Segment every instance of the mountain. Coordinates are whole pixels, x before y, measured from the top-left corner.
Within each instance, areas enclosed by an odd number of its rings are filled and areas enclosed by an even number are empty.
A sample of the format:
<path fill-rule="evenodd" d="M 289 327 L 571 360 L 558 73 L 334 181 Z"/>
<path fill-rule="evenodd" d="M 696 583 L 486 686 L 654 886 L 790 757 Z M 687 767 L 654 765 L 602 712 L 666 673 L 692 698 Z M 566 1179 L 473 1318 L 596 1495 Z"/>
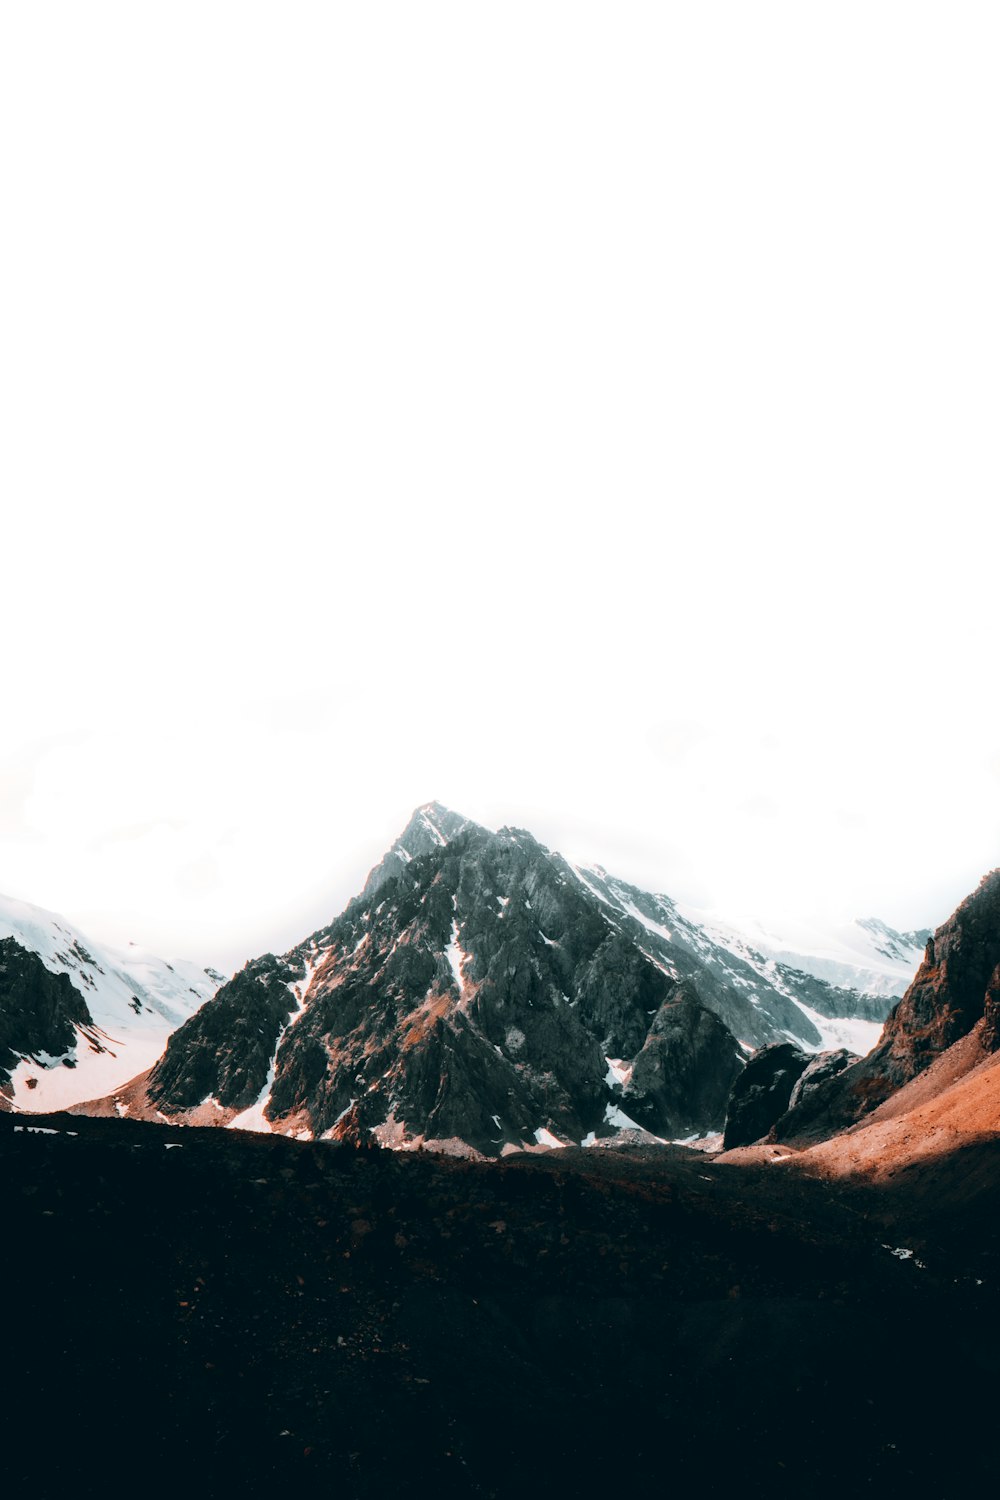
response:
<path fill-rule="evenodd" d="M 1000 1050 L 1000 870 L 992 871 L 927 942 L 924 960 L 911 984 L 888 1018 L 879 1044 L 863 1058 L 829 1053 L 822 1067 L 795 1047 L 764 1049 L 753 1058 L 734 1089 L 725 1132 L 726 1147 L 742 1146 L 763 1138 L 804 1146 L 871 1125 L 895 1124 L 868 1137 L 882 1142 L 886 1153 L 896 1136 L 904 1133 L 920 1153 L 934 1136 L 911 1119 L 905 1127 L 898 1124 L 912 1108 L 922 1112 L 947 1092 L 949 1118 L 954 1132 L 964 1107 L 970 1112 L 964 1134 L 970 1137 L 1000 1127 L 1000 1097 L 990 1093 L 996 1076 L 993 1056 Z M 963 1081 L 975 1072 L 976 1085 Z M 849 1151 L 845 1159 L 861 1159 Z"/>
<path fill-rule="evenodd" d="M 740 936 L 718 941 L 669 900 L 616 879 L 599 867 L 576 867 L 520 829 L 490 831 L 435 803 L 421 806 L 341 916 L 281 957 L 268 953 L 250 963 L 173 1036 L 152 1071 L 85 1109 L 293 1134 L 302 1138 L 368 1139 L 403 1148 L 427 1143 L 482 1154 L 600 1140 L 636 1130 L 658 1139 L 691 1138 L 721 1128 L 730 1086 L 754 1048 L 781 1039 L 816 1051 L 844 1037 L 874 1042 L 888 999 L 846 988 L 765 955 Z"/>
<path fill-rule="evenodd" d="M 68 1107 L 121 1086 L 160 1055 L 170 1033 L 188 1019 L 224 983 L 222 975 L 186 962 L 169 963 L 132 945 L 122 952 L 94 942 L 59 915 L 7 897 L 0 897 L 0 1108 L 41 1111 Z"/>
<path fill-rule="evenodd" d="M 370 1139 L 400 1147 L 430 1142 L 491 1156 L 512 1148 L 595 1140 L 625 1128 L 669 1137 L 693 1135 L 721 1125 L 730 1086 L 742 1063 L 736 1039 L 685 974 L 667 971 L 567 866 L 521 829 L 491 832 L 432 805 L 421 809 L 341 917 L 282 958 L 264 954 L 235 976 L 210 1005 L 180 1029 L 140 1090 L 118 1101 L 125 1109 L 313 1137 Z"/>

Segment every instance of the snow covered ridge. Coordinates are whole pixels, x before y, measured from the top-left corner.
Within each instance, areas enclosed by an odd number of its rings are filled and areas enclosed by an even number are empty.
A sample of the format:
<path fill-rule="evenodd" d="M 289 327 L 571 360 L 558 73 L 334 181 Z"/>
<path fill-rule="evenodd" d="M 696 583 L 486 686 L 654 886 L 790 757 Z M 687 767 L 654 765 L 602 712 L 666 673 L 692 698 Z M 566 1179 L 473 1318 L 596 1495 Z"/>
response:
<path fill-rule="evenodd" d="M 43 1112 L 65 1108 L 111 1092 L 148 1067 L 160 1056 L 168 1037 L 226 982 L 223 975 L 187 961 L 168 962 L 133 945 L 122 951 L 93 941 L 59 914 L 0 895 L 0 940 L 9 938 L 37 957 L 50 973 L 66 975 L 85 1001 L 93 1023 L 75 1025 L 73 1045 L 57 1057 L 24 1048 L 4 1093 L 16 1110 Z"/>

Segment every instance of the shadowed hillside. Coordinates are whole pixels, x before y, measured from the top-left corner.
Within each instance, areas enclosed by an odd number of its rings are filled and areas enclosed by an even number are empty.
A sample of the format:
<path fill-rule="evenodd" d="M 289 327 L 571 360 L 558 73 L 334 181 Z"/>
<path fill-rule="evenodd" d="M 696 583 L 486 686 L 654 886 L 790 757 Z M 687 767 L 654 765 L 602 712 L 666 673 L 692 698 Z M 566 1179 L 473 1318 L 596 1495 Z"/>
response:
<path fill-rule="evenodd" d="M 5 1339 L 16 1386 L 6 1408 L 5 1472 L 13 1493 L 89 1495 L 137 1482 L 187 1494 L 386 1496 L 608 1495 L 622 1488 L 660 1495 L 859 1493 L 860 1475 L 880 1496 L 965 1495 L 988 1483 L 997 1337 L 997 1150 L 981 1153 L 963 1196 L 959 1163 L 947 1166 L 951 1192 L 943 1214 L 931 1166 L 907 1188 L 875 1194 L 862 1184 L 832 1184 L 767 1166 L 718 1166 L 684 1148 L 568 1150 L 483 1164 L 230 1132 L 73 1117 L 0 1118 L 0 1152 L 7 1191 Z"/>

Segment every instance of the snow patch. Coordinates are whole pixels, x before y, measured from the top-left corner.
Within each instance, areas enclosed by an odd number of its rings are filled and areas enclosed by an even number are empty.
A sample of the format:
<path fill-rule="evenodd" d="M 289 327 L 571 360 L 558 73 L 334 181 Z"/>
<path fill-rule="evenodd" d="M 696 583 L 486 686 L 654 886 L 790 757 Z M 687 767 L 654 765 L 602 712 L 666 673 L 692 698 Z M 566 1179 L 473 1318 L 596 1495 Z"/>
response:
<path fill-rule="evenodd" d="M 268 1103 L 275 1076 L 277 1049 L 283 1033 L 279 1033 L 274 1054 L 271 1059 L 265 1082 L 257 1098 L 250 1106 L 230 1120 L 226 1128 L 253 1131 L 260 1133 L 272 1133 L 272 1125 L 265 1115 L 265 1110 Z"/>
<path fill-rule="evenodd" d="M 645 1129 L 629 1117 L 617 1106 L 609 1103 L 605 1109 L 605 1121 L 616 1129 L 642 1131 L 646 1133 Z"/>
<path fill-rule="evenodd" d="M 461 1004 L 468 998 L 467 993 L 468 987 L 464 974 L 465 965 L 470 961 L 470 957 L 462 948 L 459 943 L 459 932 L 457 920 L 453 920 L 451 930 L 451 939 L 445 951 L 459 994 Z"/>
<path fill-rule="evenodd" d="M 606 1057 L 607 1071 L 605 1078 L 606 1085 L 610 1088 L 618 1087 L 623 1089 L 631 1079 L 633 1069 L 633 1065 L 621 1059 Z"/>
<path fill-rule="evenodd" d="M 845 1048 L 863 1058 L 879 1043 L 885 1022 L 853 1018 L 828 1018 L 813 1009 L 798 998 L 792 1002 L 813 1022 L 821 1037 L 819 1046 L 807 1043 L 795 1036 L 790 1036 L 791 1040 L 808 1052 Z"/>

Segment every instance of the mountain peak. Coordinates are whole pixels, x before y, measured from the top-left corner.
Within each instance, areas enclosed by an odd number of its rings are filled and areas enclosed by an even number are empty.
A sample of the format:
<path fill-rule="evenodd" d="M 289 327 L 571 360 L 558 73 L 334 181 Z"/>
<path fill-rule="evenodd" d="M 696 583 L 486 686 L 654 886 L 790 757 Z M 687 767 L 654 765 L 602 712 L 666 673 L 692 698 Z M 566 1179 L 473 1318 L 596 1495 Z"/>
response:
<path fill-rule="evenodd" d="M 437 836 L 439 843 L 443 844 L 447 842 L 468 825 L 469 820 L 448 808 L 438 801 L 431 801 L 416 807 L 400 839 L 405 839 L 409 832 L 423 830 Z"/>
<path fill-rule="evenodd" d="M 447 844 L 468 828 L 478 826 L 435 800 L 416 807 L 406 826 L 379 863 L 370 871 L 361 895 L 369 896 L 388 880 L 399 875 L 410 861 Z"/>

